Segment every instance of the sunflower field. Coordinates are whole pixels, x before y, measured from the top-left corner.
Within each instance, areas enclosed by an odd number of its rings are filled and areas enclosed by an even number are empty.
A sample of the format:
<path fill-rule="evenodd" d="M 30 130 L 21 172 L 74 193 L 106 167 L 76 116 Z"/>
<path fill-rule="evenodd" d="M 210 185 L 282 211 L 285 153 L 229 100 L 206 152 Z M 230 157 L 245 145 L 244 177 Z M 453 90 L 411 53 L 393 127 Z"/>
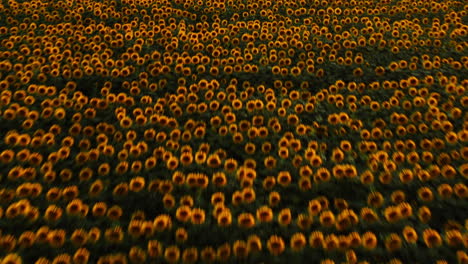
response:
<path fill-rule="evenodd" d="M 468 263 L 468 30 L 468 2 L 459 0 L 38 0 L 0 0 L 0 264 L 112 264 L 141 263 L 364 264 L 378 263 L 443 264 Z"/>

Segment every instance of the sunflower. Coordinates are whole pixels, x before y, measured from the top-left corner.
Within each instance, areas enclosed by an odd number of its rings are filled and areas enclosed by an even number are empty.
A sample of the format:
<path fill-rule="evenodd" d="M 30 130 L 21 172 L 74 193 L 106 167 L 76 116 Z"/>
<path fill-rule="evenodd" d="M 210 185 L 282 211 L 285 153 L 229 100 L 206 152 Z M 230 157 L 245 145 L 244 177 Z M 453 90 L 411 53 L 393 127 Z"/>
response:
<path fill-rule="evenodd" d="M 404 169 L 399 172 L 399 177 L 401 182 L 406 184 L 412 181 L 414 177 L 414 175 L 412 171 L 408 169 Z"/>
<path fill-rule="evenodd" d="M 126 161 L 123 161 L 119 162 L 115 168 L 115 172 L 120 175 L 123 174 L 124 174 L 128 171 L 129 163 Z"/>
<path fill-rule="evenodd" d="M 116 197 L 123 197 L 127 195 L 128 193 L 129 187 L 127 183 L 120 183 L 115 186 L 113 190 L 113 196 Z"/>
<path fill-rule="evenodd" d="M 164 251 L 164 258 L 167 262 L 172 263 L 177 263 L 180 257 L 180 250 L 176 245 L 172 245 L 167 247 L 166 247 Z"/>
<path fill-rule="evenodd" d="M 159 241 L 155 240 L 150 240 L 149 242 L 148 240 L 148 244 L 147 248 L 148 254 L 150 257 L 151 258 L 156 258 L 162 256 L 163 252 L 163 246 Z"/>
<path fill-rule="evenodd" d="M 367 170 L 363 172 L 360 177 L 360 180 L 362 184 L 367 185 L 372 184 L 374 181 L 374 176 L 371 170 Z"/>
<path fill-rule="evenodd" d="M 36 243 L 38 244 L 42 244 L 46 242 L 47 242 L 47 237 L 50 232 L 50 230 L 48 226 L 42 226 L 37 230 L 35 234 L 36 238 Z"/>
<path fill-rule="evenodd" d="M 455 144 L 458 140 L 458 136 L 455 132 L 451 131 L 450 131 L 446 133 L 445 136 L 446 141 L 450 144 Z"/>
<path fill-rule="evenodd" d="M 233 172 L 237 169 L 238 165 L 238 164 L 237 160 L 230 158 L 226 160 L 225 159 L 224 166 L 224 170 L 227 172 Z"/>
<path fill-rule="evenodd" d="M 20 185 L 16 188 L 16 195 L 19 197 L 26 197 L 30 195 L 31 193 L 31 184 L 29 183 L 25 183 Z"/>
<path fill-rule="evenodd" d="M 201 260 L 207 263 L 213 263 L 216 259 L 216 252 L 214 248 L 210 246 L 203 248 L 200 253 Z"/>
<path fill-rule="evenodd" d="M 339 122 L 339 115 L 335 113 L 329 115 L 328 116 L 327 120 L 330 125 L 337 125 Z"/>
<path fill-rule="evenodd" d="M 123 212 L 122 208 L 116 205 L 115 205 L 111 207 L 107 210 L 107 217 L 113 221 L 116 221 L 122 216 Z"/>
<path fill-rule="evenodd" d="M 362 245 L 365 249 L 370 250 L 372 250 L 377 247 L 377 238 L 375 234 L 371 232 L 367 232 L 362 235 Z"/>
<path fill-rule="evenodd" d="M 283 240 L 280 236 L 275 235 L 271 235 L 267 242 L 267 247 L 269 251 L 273 256 L 277 256 L 281 254 L 285 249 L 285 244 Z"/>
<path fill-rule="evenodd" d="M 245 187 L 242 191 L 242 198 L 243 202 L 247 203 L 251 203 L 255 201 L 256 197 L 256 195 L 254 189 L 250 187 L 246 188 Z"/>
<path fill-rule="evenodd" d="M 336 238 L 338 238 L 338 242 L 337 249 L 343 252 L 345 252 L 348 248 L 349 250 L 350 245 L 350 241 L 348 236 L 341 235 Z"/>
<path fill-rule="evenodd" d="M 10 163 L 15 157 L 15 152 L 11 150 L 7 149 L 8 150 L 4 150 L 1 154 L 0 152 L 0 161 L 3 163 Z M 34 154 L 31 154 L 31 156 L 29 158 L 30 162 L 33 157 Z M 36 162 L 38 163 L 42 162 L 42 155 L 40 161 Z M 36 163 L 35 161 L 34 163 Z"/>
<path fill-rule="evenodd" d="M 278 205 L 279 204 L 281 200 L 281 196 L 278 192 L 274 191 L 270 193 L 268 199 L 269 205 L 273 207 Z"/>
<path fill-rule="evenodd" d="M 398 204 L 397 209 L 398 210 L 400 215 L 404 218 L 408 218 L 408 217 L 412 216 L 413 212 L 413 210 L 410 204 L 406 202 L 400 202 L 402 203 Z"/>
<path fill-rule="evenodd" d="M 356 170 L 355 166 L 349 164 L 345 164 L 341 166 L 339 165 L 337 165 L 337 167 L 339 166 L 340 167 L 342 171 L 340 176 L 343 176 L 349 178 L 353 178 L 357 176 L 357 168 Z"/>
<path fill-rule="evenodd" d="M 243 259 L 248 257 L 249 253 L 248 246 L 246 242 L 242 240 L 237 240 L 233 243 L 232 248 L 233 254 L 235 257 Z"/>
<path fill-rule="evenodd" d="M 130 191 L 135 192 L 140 192 L 143 188 L 144 190 L 145 184 L 145 180 L 143 177 L 139 176 L 130 180 L 129 189 Z"/>
<path fill-rule="evenodd" d="M 394 206 L 390 206 L 384 209 L 384 215 L 386 219 L 389 223 L 393 223 L 397 221 L 401 218 L 400 211 L 397 209 L 399 208 Z"/>
<path fill-rule="evenodd" d="M 77 215 L 81 210 L 83 205 L 81 200 L 79 199 L 73 199 L 73 200 L 69 202 L 66 208 L 66 211 L 68 215 Z"/>
<path fill-rule="evenodd" d="M 348 204 L 346 200 L 344 199 L 339 198 L 335 198 L 334 201 L 334 207 L 340 211 L 342 211 L 348 208 Z"/>
<path fill-rule="evenodd" d="M 197 151 L 195 154 L 195 160 L 197 164 L 201 164 L 205 162 L 206 160 L 207 154 L 205 152 Z"/>
<path fill-rule="evenodd" d="M 262 181 L 262 185 L 265 190 L 270 190 L 275 186 L 276 182 L 276 178 L 273 176 L 268 176 Z"/>
<path fill-rule="evenodd" d="M 317 248 L 322 246 L 324 242 L 324 236 L 322 232 L 318 231 L 314 231 L 309 235 L 308 242 L 311 248 Z"/>
<path fill-rule="evenodd" d="M 68 254 L 59 254 L 61 255 L 57 255 L 52 262 L 52 264 L 71 264 L 72 262 L 71 256 Z"/>
<path fill-rule="evenodd" d="M 448 165 L 443 165 L 442 170 L 441 168 L 441 173 L 444 178 L 448 179 L 452 179 L 456 176 L 457 172 L 455 168 L 453 166 L 446 164 Z M 440 154 L 439 159 L 441 159 L 442 154 L 441 156 Z"/>
<path fill-rule="evenodd" d="M 100 239 L 101 233 L 100 229 L 96 227 L 92 227 L 88 233 L 88 240 L 90 243 L 94 243 L 98 241 Z"/>
<path fill-rule="evenodd" d="M 457 253 L 457 257 L 458 263 L 468 263 L 468 253 L 467 255 L 464 251 L 460 250 L 455 253 Z"/>
<path fill-rule="evenodd" d="M 350 249 L 345 252 L 346 259 L 348 262 L 349 263 L 357 263 L 357 257 L 355 251 Z"/>
<path fill-rule="evenodd" d="M 406 155 L 406 159 L 408 163 L 413 164 L 414 164 L 418 163 L 420 158 L 418 153 L 414 151 L 411 152 Z"/>
<path fill-rule="evenodd" d="M 179 163 L 179 161 L 176 157 L 172 156 L 166 161 L 166 167 L 170 170 L 174 170 L 178 167 Z"/>
<path fill-rule="evenodd" d="M 83 229 L 78 229 L 74 231 L 73 232 L 70 238 L 70 239 L 74 246 L 79 247 L 80 247 L 86 244 L 88 239 L 88 232 L 87 232 Z"/>
<path fill-rule="evenodd" d="M 280 211 L 278 215 L 278 222 L 280 225 L 280 226 L 284 227 L 288 226 L 291 222 L 292 218 L 291 214 L 291 210 L 289 208 L 285 208 Z"/>
<path fill-rule="evenodd" d="M 331 211 L 327 210 L 322 212 L 319 217 L 320 223 L 322 226 L 326 227 L 330 227 L 334 225 L 335 223 L 335 216 Z"/>
<path fill-rule="evenodd" d="M 384 202 L 384 198 L 382 194 L 379 192 L 372 192 L 368 195 L 367 202 L 368 205 L 373 207 L 378 208 L 382 206 Z"/>
<path fill-rule="evenodd" d="M 385 68 L 381 66 L 379 66 L 375 68 L 375 72 L 377 76 L 381 76 L 385 74 Z"/>
<path fill-rule="evenodd" d="M 165 193 L 162 199 L 163 204 L 165 208 L 166 209 L 170 209 L 174 207 L 176 202 L 175 203 L 175 199 L 172 194 L 168 193 Z"/>
<path fill-rule="evenodd" d="M 152 221 L 143 221 L 142 225 L 141 226 L 141 231 L 140 229 L 141 234 L 145 236 L 146 238 L 150 237 L 154 234 L 153 223 Z"/>
<path fill-rule="evenodd" d="M 316 174 L 318 178 L 319 179 L 324 182 L 326 182 L 330 180 L 331 179 L 331 175 L 330 171 L 326 168 L 325 167 L 321 167 L 317 170 Z M 312 166 L 317 167 L 319 166 L 314 166 L 314 163 L 311 163 Z M 315 156 L 311 159 L 315 159 L 313 158 L 316 157 L 320 158 L 319 156 Z M 320 162 L 321 164 L 321 161 Z"/>
<path fill-rule="evenodd" d="M 52 230 L 47 236 L 47 240 L 50 246 L 57 248 L 61 247 L 65 242 L 66 237 L 66 233 L 65 230 L 61 229 L 55 229 L 57 230 Z"/>
<path fill-rule="evenodd" d="M 174 187 L 174 186 L 170 180 L 159 180 L 159 184 L 157 188 L 158 191 L 163 194 L 170 193 Z M 148 184 L 148 188 L 150 188 L 151 183 L 151 181 L 149 186 Z M 194 178 L 195 183 L 196 185 L 196 178 Z M 156 186 L 151 186 L 151 187 L 155 187 Z M 156 184 L 154 183 L 153 183 L 154 185 Z M 189 184 L 190 186 L 190 183 Z"/>
<path fill-rule="evenodd" d="M 273 213 L 272 209 L 267 206 L 262 206 L 256 210 L 256 217 L 258 221 L 263 222 L 271 222 L 273 219 Z"/>
<path fill-rule="evenodd" d="M 339 150 L 341 149 L 335 148 L 332 152 L 332 156 L 331 158 L 333 162 L 338 163 L 339 163 L 344 160 L 345 157 L 343 151 Z"/>
<path fill-rule="evenodd" d="M 143 263 L 146 261 L 147 255 L 145 251 L 141 248 L 137 246 L 132 246 L 128 254 L 128 259 L 129 257 L 130 262 L 135 263 Z"/>
<path fill-rule="evenodd" d="M 422 152 L 422 156 L 421 158 L 423 162 L 428 164 L 432 163 L 432 162 L 434 159 L 432 152 L 427 151 L 423 151 L 425 152 Z"/>
<path fill-rule="evenodd" d="M 377 214 L 374 210 L 370 208 L 365 207 L 361 209 L 360 216 L 364 221 L 369 222 L 376 222 L 379 218 Z"/>
<path fill-rule="evenodd" d="M 291 249 L 295 252 L 299 252 L 300 251 L 306 246 L 307 242 L 305 235 L 299 232 L 300 233 L 296 233 L 291 237 L 290 241 L 290 245 Z"/>
<path fill-rule="evenodd" d="M 241 213 L 238 217 L 238 224 L 240 227 L 247 228 L 252 228 L 254 225 L 255 227 L 255 218 L 252 214 L 248 213 Z"/>
<path fill-rule="evenodd" d="M 152 224 L 153 224 L 153 229 L 158 232 L 161 232 L 167 229 L 170 229 L 172 225 L 172 221 L 170 216 L 166 214 L 160 214 L 162 215 L 158 215 L 154 220 Z M 192 216 L 193 218 L 193 215 Z"/>
<path fill-rule="evenodd" d="M 85 248 L 79 248 L 75 253 L 72 258 L 73 262 L 73 263 L 82 264 L 86 263 L 89 261 L 90 251 Z"/>
<path fill-rule="evenodd" d="M 362 77 L 364 73 L 362 69 L 359 67 L 357 69 L 356 67 L 353 71 L 353 76 L 358 77 Z"/>
<path fill-rule="evenodd" d="M 218 214 L 217 218 L 217 222 L 219 226 L 224 227 L 230 226 L 232 222 L 232 216 L 230 212 L 226 210 L 225 210 Z"/>
<path fill-rule="evenodd" d="M 17 240 L 16 240 L 15 236 L 8 234 L 3 236 L 1 242 L 2 250 L 6 251 L 7 252 L 11 252 L 15 249 L 17 244 Z"/>
<path fill-rule="evenodd" d="M 61 208 L 54 205 L 49 205 L 44 214 L 44 217 L 46 221 L 50 222 L 54 222 L 58 220 L 62 217 L 63 211 Z M 6 217 L 9 218 L 10 218 L 17 213 L 13 213 L 11 208 L 14 208 L 10 206 L 6 211 Z"/>
<path fill-rule="evenodd" d="M 287 171 L 280 171 L 278 174 L 277 178 L 277 182 L 282 186 L 285 187 L 289 185 L 291 181 L 291 176 L 289 172 Z"/>
<path fill-rule="evenodd" d="M 216 168 L 220 166 L 221 166 L 221 160 L 217 154 L 211 154 L 206 160 L 207 165 L 211 168 Z"/>
<path fill-rule="evenodd" d="M 231 254 L 231 247 L 229 243 L 224 243 L 226 244 L 223 244 L 217 248 L 216 257 L 218 261 L 224 262 L 228 260 Z"/>
<path fill-rule="evenodd" d="M 192 209 L 191 218 L 191 223 L 194 224 L 199 225 L 204 223 L 205 221 L 205 212 L 203 209 L 199 208 L 194 208 Z"/>
<path fill-rule="evenodd" d="M 218 203 L 223 203 L 224 205 L 225 197 L 223 192 L 215 192 L 217 193 L 213 193 L 211 197 L 211 203 L 212 205 L 216 205 Z"/>
<path fill-rule="evenodd" d="M 419 199 L 420 199 L 424 202 L 429 202 L 433 200 L 434 198 L 433 194 L 431 189 L 427 187 L 422 187 L 417 190 L 418 195 Z"/>
<path fill-rule="evenodd" d="M 175 171 L 172 176 L 172 182 L 177 185 L 183 185 L 185 182 L 185 174 L 183 174 L 183 173 L 179 171 Z"/>
<path fill-rule="evenodd" d="M 441 184 L 437 189 L 439 196 L 444 199 L 447 199 L 451 197 L 453 193 L 453 191 L 452 187 L 448 184 Z"/>
<path fill-rule="evenodd" d="M 385 246 L 387 250 L 388 251 L 392 252 L 397 250 L 401 248 L 402 244 L 402 241 L 398 234 L 394 233 L 391 233 L 385 240 Z"/>
<path fill-rule="evenodd" d="M 418 218 L 421 222 L 426 223 L 431 219 L 432 215 L 431 211 L 428 207 L 424 206 L 423 206 L 418 209 Z"/>
<path fill-rule="evenodd" d="M 243 201 L 243 197 L 242 192 L 238 191 L 235 191 L 232 195 L 232 204 L 236 206 L 240 205 Z"/>
<path fill-rule="evenodd" d="M 220 187 L 225 186 L 227 183 L 226 174 L 225 176 L 224 172 L 215 172 L 212 177 L 212 181 L 215 186 Z"/>
<path fill-rule="evenodd" d="M 18 166 L 14 166 L 8 173 L 7 178 L 11 181 L 15 181 L 21 178 L 22 178 L 24 170 L 20 167 Z M 42 169 L 41 168 L 41 173 L 45 173 L 50 171 L 52 169 L 47 169 L 47 171 L 42 171 Z"/>
<path fill-rule="evenodd" d="M 446 169 L 450 170 L 446 177 L 448 178 L 449 177 L 453 176 L 451 172 L 455 169 L 449 165 L 451 162 L 451 158 L 448 153 L 441 153 L 437 159 L 437 164 L 443 166 L 447 166 Z"/>
<path fill-rule="evenodd" d="M 93 216 L 97 217 L 101 217 L 105 215 L 107 210 L 107 204 L 103 202 L 98 202 L 93 206 L 92 211 Z"/>
<path fill-rule="evenodd" d="M 177 243 L 184 243 L 188 238 L 188 234 L 186 229 L 182 227 L 179 227 L 175 232 L 175 239 Z"/>
<path fill-rule="evenodd" d="M 247 253 L 253 252 L 257 252 L 262 250 L 262 242 L 258 236 L 256 235 L 252 235 L 248 237 L 246 244 L 247 248 L 243 250 L 246 250 Z M 236 251 L 233 246 L 233 250 L 234 252 Z M 244 246 L 243 244 L 242 246 Z"/>
<path fill-rule="evenodd" d="M 334 234 L 330 234 L 332 235 L 328 235 L 323 239 L 322 244 L 323 249 L 327 251 L 333 251 L 339 248 L 339 238 Z"/>
<path fill-rule="evenodd" d="M 310 190 L 312 187 L 312 183 L 310 179 L 311 178 L 305 177 L 301 177 L 298 182 L 299 188 L 300 190 L 304 192 Z"/>
<path fill-rule="evenodd" d="M 452 247 L 457 247 L 455 246 L 459 245 L 463 244 L 463 236 L 460 230 L 447 230 L 445 234 L 445 240 L 448 245 Z"/>
<path fill-rule="evenodd" d="M 416 243 L 416 242 L 418 239 L 418 235 L 416 231 L 413 227 L 409 226 L 405 226 L 402 233 L 403 233 L 403 236 L 407 243 Z"/>
<path fill-rule="evenodd" d="M 128 129 L 132 126 L 133 122 L 131 118 L 127 117 L 123 117 L 120 121 L 120 123 L 119 123 L 122 128 L 127 129 Z"/>
<path fill-rule="evenodd" d="M 453 189 L 456 196 L 460 198 L 464 199 L 468 197 L 468 188 L 465 184 L 461 183 L 458 183 L 454 185 Z"/>
<path fill-rule="evenodd" d="M 333 178 L 334 177 L 338 179 L 342 179 L 344 176 L 344 166 L 342 165 L 335 165 L 332 169 Z"/>
<path fill-rule="evenodd" d="M 277 163 L 276 159 L 273 156 L 269 156 L 264 159 L 264 164 L 267 169 L 271 169 L 275 168 Z"/>
<path fill-rule="evenodd" d="M 309 201 L 308 206 L 308 213 L 312 216 L 318 215 L 322 209 L 320 202 L 316 199 Z"/>
<path fill-rule="evenodd" d="M 423 232 L 423 239 L 427 247 L 430 248 L 438 247 L 442 245 L 442 239 L 440 235 L 436 230 L 432 229 L 425 229 Z"/>

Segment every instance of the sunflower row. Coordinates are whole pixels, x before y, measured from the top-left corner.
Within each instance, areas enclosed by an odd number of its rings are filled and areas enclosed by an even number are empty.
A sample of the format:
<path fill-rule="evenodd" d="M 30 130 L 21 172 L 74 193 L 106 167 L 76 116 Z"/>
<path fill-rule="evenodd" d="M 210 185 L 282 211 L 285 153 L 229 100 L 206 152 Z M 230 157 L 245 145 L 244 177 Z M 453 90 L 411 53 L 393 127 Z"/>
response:
<path fill-rule="evenodd" d="M 226 261 L 232 256 L 240 259 L 244 259 L 263 250 L 262 240 L 258 235 L 252 234 L 245 240 L 238 240 L 230 245 L 226 243 L 220 246 L 216 250 L 210 246 L 199 251 L 196 247 L 187 247 L 182 251 L 179 245 L 165 245 L 157 240 L 148 240 L 146 250 L 134 245 L 127 254 L 120 255 L 120 257 L 133 263 L 143 262 L 148 258 L 154 259 L 161 257 L 171 263 L 175 263 L 182 257 L 183 263 L 195 263 L 200 256 L 205 262 Z M 303 251 L 306 247 L 315 248 L 320 248 L 326 251 L 337 251 L 345 253 L 347 261 L 356 263 L 358 259 L 355 250 L 363 249 L 368 251 L 376 248 L 379 240 L 374 233 L 368 232 L 361 234 L 353 232 L 346 235 L 324 234 L 318 231 L 312 231 L 308 237 L 301 232 L 293 234 L 289 241 L 289 248 L 293 253 Z M 51 247 L 59 248 L 67 241 L 65 230 L 59 229 L 55 230 L 45 226 L 40 228 L 37 232 L 26 231 L 17 239 L 10 235 L 3 235 L 1 239 L 1 247 L 11 253 L 17 247 L 28 248 L 35 244 L 47 244 Z M 91 252 L 84 247 L 87 243 L 98 243 L 102 232 L 98 229 L 94 228 L 88 231 L 81 229 L 75 230 L 69 239 L 77 252 L 73 255 L 63 254 L 56 257 L 52 263 L 59 263 L 59 259 L 65 263 L 86 263 Z M 428 228 L 423 231 L 422 235 L 425 245 L 430 248 L 440 247 L 444 241 L 451 247 L 463 244 L 467 247 L 468 237 L 456 230 L 447 231 L 444 235 L 444 239 L 436 230 Z M 403 243 L 414 244 L 418 241 L 418 234 L 412 226 L 406 226 L 402 232 L 403 239 L 398 233 L 392 233 L 386 236 L 383 241 L 386 250 L 393 252 L 400 250 Z M 285 239 L 277 235 L 271 235 L 264 243 L 270 254 L 277 256 L 283 254 L 287 249 Z M 105 238 L 110 243 L 121 243 L 125 235 L 121 227 L 108 228 L 104 233 Z M 174 232 L 178 244 L 184 243 L 188 235 L 184 228 L 179 228 Z M 14 253 L 6 256 L 3 261 L 14 261 L 11 263 L 20 263 L 21 258 Z M 139 228 L 134 224 L 129 226 L 129 235 L 135 236 L 134 232 Z M 34 263 L 50 263 L 46 258 L 41 258 Z M 458 251 L 459 259 L 465 259 L 466 253 Z M 101 258 L 98 262 L 104 263 Z M 146 232 L 146 236 L 151 235 Z"/>
<path fill-rule="evenodd" d="M 179 186 L 187 186 L 191 188 L 197 188 L 206 189 L 210 182 L 207 175 L 196 173 L 190 173 L 187 177 L 182 173 L 178 171 L 172 175 L 172 181 L 166 180 L 152 180 L 146 188 L 144 178 L 139 176 L 131 179 L 129 184 L 125 183 L 116 184 L 112 193 L 114 197 L 120 197 L 128 195 L 129 191 L 136 193 L 142 191 L 145 187 L 150 194 L 156 192 L 169 195 L 171 191 Z M 43 186 L 38 183 L 23 183 L 17 187 L 12 197 L 2 195 L 2 201 L 7 201 L 12 200 L 15 196 L 19 198 L 37 198 L 42 194 Z M 438 197 L 442 199 L 450 199 L 454 193 L 460 199 L 466 198 L 466 186 L 462 183 L 456 183 L 453 187 L 449 184 L 443 183 L 436 188 Z M 55 188 L 49 189 L 45 195 L 46 199 L 51 202 L 57 201 L 62 198 L 66 201 L 74 199 L 78 196 L 78 190 L 76 186 L 71 186 L 63 189 Z M 233 193 L 233 205 L 245 200 L 248 203 L 255 199 L 252 178 L 245 178 L 239 182 L 244 188 L 242 192 L 237 191 Z M 284 187 L 290 183 L 290 176 L 279 173 L 278 178 L 270 176 L 266 177 L 262 182 L 263 189 L 267 191 L 273 189 L 277 182 Z M 434 191 L 428 187 L 420 187 L 417 191 L 417 196 L 424 202 L 430 202 L 434 200 Z M 96 180 L 89 187 L 88 194 L 92 197 L 98 197 L 101 192 L 106 188 L 102 180 Z M 227 185 L 227 179 L 225 173 L 221 172 L 216 172 L 211 179 L 211 184 L 217 187 L 222 187 Z M 304 175 L 298 181 L 297 185 L 301 191 L 306 191 L 312 189 L 312 181 Z M 372 184 L 374 176 L 371 171 L 365 171 L 361 177 L 361 184 Z M 409 170 L 403 170 L 400 176 L 401 181 L 406 184 L 412 180 L 413 172 Z M 330 172 L 323 170 L 319 171 L 319 180 L 313 183 L 330 180 Z M 391 196 L 403 197 L 398 199 L 392 197 L 391 201 L 404 201 L 405 193 L 401 191 L 395 191 Z M 379 175 L 380 182 L 388 184 L 391 179 L 391 175 L 383 173 Z M 419 179 L 423 182 L 430 180 L 430 175 L 420 174 Z M 18 173 L 16 166 L 8 173 L 8 178 L 13 178 L 14 173 Z M 69 179 L 63 173 L 59 173 L 61 178 Z M 383 198 L 380 198 L 381 202 L 377 204 L 383 204 Z M 344 174 L 341 174 L 335 178 L 343 177 Z M 10 207 L 17 207 L 11 203 Z M 79 178 L 83 181 L 84 176 Z M 281 177 L 287 177 L 283 180 Z M 279 197 L 273 200 L 279 200 Z M 6 193 L 4 189 L 2 193 Z"/>
<path fill-rule="evenodd" d="M 311 189 L 312 185 L 329 182 L 332 178 L 339 179 L 349 179 L 358 178 L 361 183 L 365 185 L 372 184 L 377 176 L 381 184 L 389 184 L 392 180 L 394 174 L 398 176 L 400 182 L 406 185 L 411 184 L 417 177 L 420 182 L 426 182 L 434 179 L 441 174 L 444 179 L 452 180 L 456 178 L 457 172 L 453 166 L 449 165 L 439 166 L 433 165 L 428 169 L 402 169 L 398 173 L 394 173 L 397 166 L 396 162 L 388 161 L 382 164 L 386 171 L 374 175 L 380 163 L 371 163 L 371 168 L 358 175 L 355 167 L 348 164 L 334 166 L 331 171 L 324 167 L 320 167 L 315 171 L 307 165 L 299 167 L 299 177 L 296 184 L 303 192 Z M 206 189 L 211 184 L 220 189 L 228 184 L 229 175 L 236 171 L 235 177 L 242 187 L 252 186 L 257 176 L 257 170 L 243 166 L 237 169 L 237 162 L 233 159 L 227 159 L 224 165 L 224 171 L 219 171 L 211 175 L 211 181 L 209 176 L 203 173 L 190 173 L 186 175 L 177 169 L 172 175 L 172 180 L 151 180 L 146 187 L 146 178 L 139 176 L 133 177 L 130 181 L 117 184 L 113 187 L 113 196 L 127 195 L 129 191 L 137 193 L 145 189 L 149 192 L 169 193 L 175 187 L 183 187 Z M 52 183 L 58 175 L 63 183 L 72 180 L 74 174 L 69 168 L 56 172 L 52 167 L 52 163 L 48 162 L 42 165 L 39 171 L 32 167 L 15 166 L 11 168 L 6 176 L 9 181 L 18 181 L 19 179 L 34 180 L 39 174 L 46 183 Z M 276 176 L 267 176 L 262 181 L 263 190 L 270 190 L 277 185 L 285 188 L 295 181 L 289 171 L 279 171 Z M 446 183 L 441 183 L 437 188 L 437 192 L 440 197 L 447 198 L 454 192 L 460 198 L 466 198 L 466 186 L 462 183 L 457 183 L 452 186 Z M 40 183 L 24 183 L 17 186 L 16 197 L 36 197 L 41 196 L 43 187 Z M 52 195 L 48 194 L 54 189 L 50 189 L 46 196 L 49 201 L 58 200 L 62 192 L 65 199 L 70 199 L 78 196 L 78 187 L 73 185 L 62 190 L 57 189 L 59 193 Z M 96 179 L 89 187 L 88 194 L 96 198 L 107 185 L 100 179 Z M 92 168 L 86 167 L 78 171 L 78 177 L 80 182 L 90 181 L 94 174 Z M 420 187 L 417 191 L 419 197 L 425 201 L 432 201 L 434 197 L 432 188 Z M 112 170 L 107 162 L 99 166 L 97 171 L 99 177 L 108 175 Z M 128 162 L 119 162 L 115 169 L 115 173 L 122 174 L 128 171 Z M 221 166 L 218 155 L 210 155 L 214 160 L 208 162 L 211 168 Z M 275 158 L 269 157 L 265 159 L 265 166 L 269 169 L 274 169 Z M 132 162 L 131 173 L 140 173 L 142 163 Z M 459 173 L 466 179 L 467 166 L 464 164 L 459 167 Z M 167 166 L 171 170 L 170 162 L 178 163 L 178 159 L 168 159 Z M 13 157 L 8 150 L 1 153 L 1 157 L 9 156 Z M 157 159 L 150 158 L 145 162 L 147 166 L 151 161 L 155 165 Z M 181 155 L 181 163 L 185 156 Z"/>
<path fill-rule="evenodd" d="M 368 198 L 368 202 L 373 208 L 362 207 L 359 218 L 352 209 L 348 209 L 348 203 L 342 199 L 336 199 L 333 204 L 340 212 L 336 216 L 328 207 L 328 200 L 324 198 L 311 200 L 307 208 L 308 214 L 298 214 L 295 223 L 301 230 L 307 230 L 311 228 L 316 215 L 319 220 L 321 227 L 326 229 L 332 227 L 339 231 L 348 229 L 362 221 L 366 223 L 380 223 L 379 215 L 374 208 L 380 208 L 383 202 L 383 196 L 379 193 L 372 193 Z M 131 237 L 151 236 L 156 232 L 160 232 L 172 228 L 171 217 L 166 214 L 160 215 L 152 221 L 144 221 L 140 215 L 134 213 L 128 227 L 128 232 Z M 399 203 L 395 206 L 389 206 L 383 209 L 382 213 L 387 223 L 392 224 L 404 219 L 413 218 L 413 209 L 411 205 L 404 201 L 404 192 L 392 193 L 392 200 Z M 184 196 L 179 207 L 175 210 L 175 217 L 181 223 L 189 222 L 193 225 L 205 224 L 206 216 L 205 210 L 201 208 L 193 208 L 193 199 L 189 196 Z M 240 228 L 250 228 L 272 222 L 274 217 L 273 210 L 268 206 L 260 206 L 256 212 L 256 218 L 253 214 L 245 212 L 238 214 L 237 223 Z M 214 207 L 212 213 L 219 227 L 226 228 L 232 224 L 232 217 L 231 209 L 224 204 L 224 195 L 221 191 L 212 195 L 211 202 Z M 28 200 L 23 199 L 9 206 L 5 213 L 6 218 L 10 219 L 20 216 L 25 217 L 31 221 L 37 221 L 39 217 L 39 212 L 38 208 L 31 206 Z M 109 208 L 105 202 L 98 202 L 92 208 L 92 215 L 97 218 L 105 216 L 112 221 L 118 221 L 123 213 L 122 208 L 116 205 Z M 68 203 L 66 210 L 67 215 L 82 218 L 86 217 L 89 206 L 85 204 L 79 199 L 74 199 Z M 58 222 L 64 211 L 56 205 L 49 205 L 43 216 L 44 220 L 48 223 Z M 281 227 L 287 227 L 292 223 L 293 219 L 290 208 L 283 208 L 277 215 L 276 220 Z M 250 188 L 246 188 L 243 193 L 244 197 L 240 196 L 238 192 L 233 193 L 233 206 L 245 197 L 251 201 L 244 201 L 250 204 L 255 198 L 255 192 Z M 421 206 L 416 215 L 421 222 L 426 223 L 432 219 L 431 210 L 426 206 Z M 166 209 L 175 207 L 174 196 L 167 194 L 163 198 L 163 202 Z M 276 192 L 271 192 L 269 197 L 271 206 L 276 206 L 280 199 L 280 195 Z M 3 216 L 3 209 L 0 214 Z"/>

